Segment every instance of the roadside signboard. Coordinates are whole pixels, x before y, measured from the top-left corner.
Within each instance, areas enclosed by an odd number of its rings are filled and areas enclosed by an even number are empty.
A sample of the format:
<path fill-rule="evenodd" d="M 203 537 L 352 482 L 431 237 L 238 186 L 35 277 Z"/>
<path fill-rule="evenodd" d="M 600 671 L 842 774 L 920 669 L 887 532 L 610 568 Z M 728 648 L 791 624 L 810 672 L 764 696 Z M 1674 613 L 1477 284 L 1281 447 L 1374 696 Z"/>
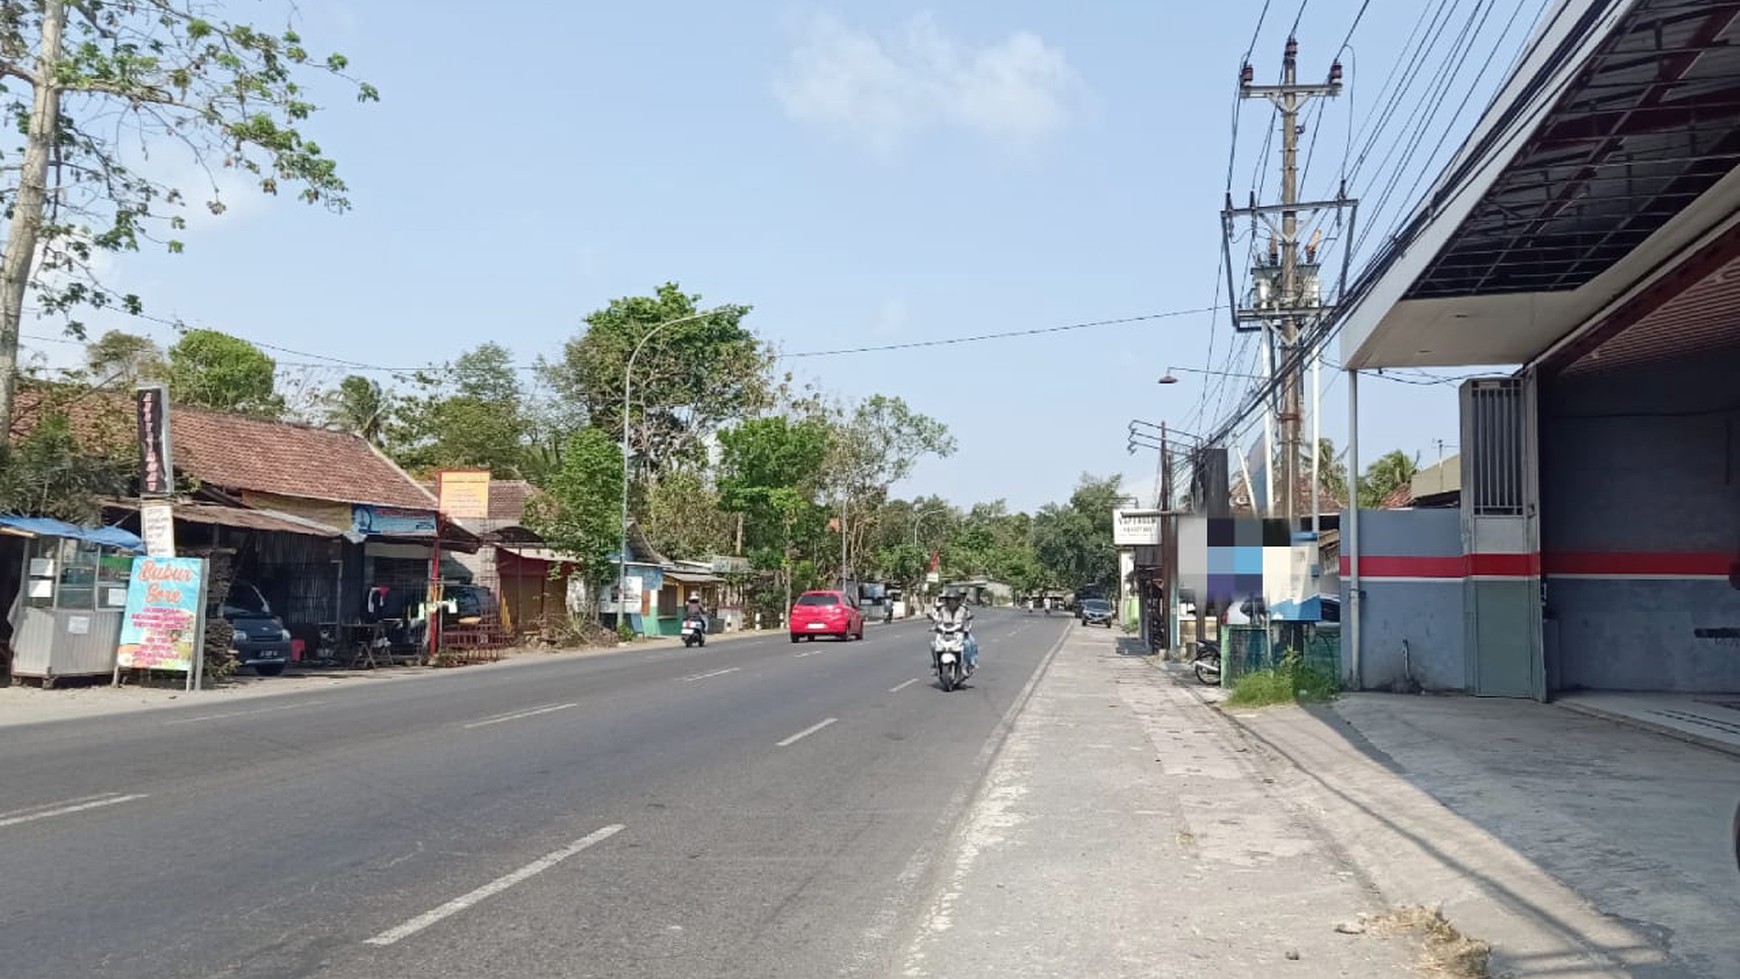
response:
<path fill-rule="evenodd" d="M 490 506 L 491 472 L 487 470 L 446 470 L 437 472 L 437 487 L 438 505 L 441 512 L 451 519 L 465 520 L 470 519 L 482 520 L 489 518 Z"/>
<path fill-rule="evenodd" d="M 205 559 L 144 556 L 134 560 L 120 632 L 117 654 L 117 674 L 120 669 L 145 669 L 188 673 L 190 687 L 200 666 L 204 636 L 207 581 L 207 567 Z"/>

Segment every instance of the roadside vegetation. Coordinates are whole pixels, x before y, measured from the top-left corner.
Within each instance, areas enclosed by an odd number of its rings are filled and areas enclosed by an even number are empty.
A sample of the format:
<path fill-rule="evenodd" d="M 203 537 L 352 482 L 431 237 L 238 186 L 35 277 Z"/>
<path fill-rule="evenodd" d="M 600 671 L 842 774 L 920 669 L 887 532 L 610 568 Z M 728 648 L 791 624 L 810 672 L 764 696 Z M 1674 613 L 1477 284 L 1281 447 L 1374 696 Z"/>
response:
<path fill-rule="evenodd" d="M 1258 707 L 1292 703 L 1321 703 L 1333 700 L 1340 690 L 1339 683 L 1335 676 L 1319 668 L 1307 665 L 1297 651 L 1289 650 L 1280 665 L 1272 669 L 1246 673 L 1237 680 L 1232 692 L 1225 702 L 1231 706 Z"/>

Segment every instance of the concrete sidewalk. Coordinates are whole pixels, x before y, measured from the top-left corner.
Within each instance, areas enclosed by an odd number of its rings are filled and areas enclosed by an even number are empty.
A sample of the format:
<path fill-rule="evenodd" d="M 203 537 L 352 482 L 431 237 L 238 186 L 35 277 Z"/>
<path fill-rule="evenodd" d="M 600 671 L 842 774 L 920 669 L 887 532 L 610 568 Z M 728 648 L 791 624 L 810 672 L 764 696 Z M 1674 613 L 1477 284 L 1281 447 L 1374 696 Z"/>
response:
<path fill-rule="evenodd" d="M 1619 976 L 1731 979 L 1740 973 L 1740 880 L 1735 871 L 1731 821 L 1740 789 L 1740 759 L 1618 723 L 1528 701 L 1354 694 L 1328 708 L 1237 711 L 1231 717 L 1255 736 L 1278 763 L 1277 782 L 1300 802 L 1322 812 L 1350 858 L 1395 903 L 1435 904 L 1463 930 L 1495 943 L 1494 975 L 1574 977 Z"/>
<path fill-rule="evenodd" d="M 1110 633 L 1074 627 L 1010 733 L 942 863 L 932 902 L 897 971 L 911 977 L 1175 977 L 1283 975 L 1300 978 L 1413 976 L 1421 942 L 1410 933 L 1384 934 L 1361 923 L 1360 916 L 1390 910 L 1342 861 L 1326 836 L 1287 802 L 1229 722 L 1143 659 L 1118 655 Z"/>

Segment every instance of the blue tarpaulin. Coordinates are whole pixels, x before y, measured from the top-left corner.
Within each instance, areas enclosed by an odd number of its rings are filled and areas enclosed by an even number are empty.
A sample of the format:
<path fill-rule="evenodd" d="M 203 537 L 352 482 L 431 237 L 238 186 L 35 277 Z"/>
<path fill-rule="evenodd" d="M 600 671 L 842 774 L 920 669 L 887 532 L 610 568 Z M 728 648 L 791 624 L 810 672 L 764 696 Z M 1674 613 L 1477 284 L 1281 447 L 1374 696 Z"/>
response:
<path fill-rule="evenodd" d="M 78 540 L 135 553 L 144 553 L 144 545 L 141 538 L 119 527 L 83 527 L 53 518 L 0 515 L 0 527 L 6 527 L 36 536 L 51 536 Z"/>

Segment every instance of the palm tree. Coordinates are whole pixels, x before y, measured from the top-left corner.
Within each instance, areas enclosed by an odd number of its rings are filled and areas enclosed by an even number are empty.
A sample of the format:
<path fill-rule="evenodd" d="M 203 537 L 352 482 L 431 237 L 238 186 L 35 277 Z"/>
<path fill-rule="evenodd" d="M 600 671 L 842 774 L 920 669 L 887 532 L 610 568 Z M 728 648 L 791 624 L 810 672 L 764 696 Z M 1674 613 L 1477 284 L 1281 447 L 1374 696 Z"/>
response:
<path fill-rule="evenodd" d="M 1325 495 L 1343 502 L 1348 501 L 1347 484 L 1347 466 L 1343 459 L 1345 452 L 1338 453 L 1332 440 L 1326 437 L 1318 439 L 1316 467 L 1319 483 Z"/>
<path fill-rule="evenodd" d="M 1419 471 L 1418 456 L 1410 457 L 1400 450 L 1393 450 L 1374 461 L 1360 480 L 1360 506 L 1368 508 L 1377 508 L 1395 490 L 1410 483 Z"/>
<path fill-rule="evenodd" d="M 391 396 L 377 381 L 358 375 L 351 375 L 344 378 L 337 389 L 327 395 L 325 407 L 325 421 L 331 427 L 357 435 L 377 447 L 383 446 L 386 416 L 391 406 Z"/>

